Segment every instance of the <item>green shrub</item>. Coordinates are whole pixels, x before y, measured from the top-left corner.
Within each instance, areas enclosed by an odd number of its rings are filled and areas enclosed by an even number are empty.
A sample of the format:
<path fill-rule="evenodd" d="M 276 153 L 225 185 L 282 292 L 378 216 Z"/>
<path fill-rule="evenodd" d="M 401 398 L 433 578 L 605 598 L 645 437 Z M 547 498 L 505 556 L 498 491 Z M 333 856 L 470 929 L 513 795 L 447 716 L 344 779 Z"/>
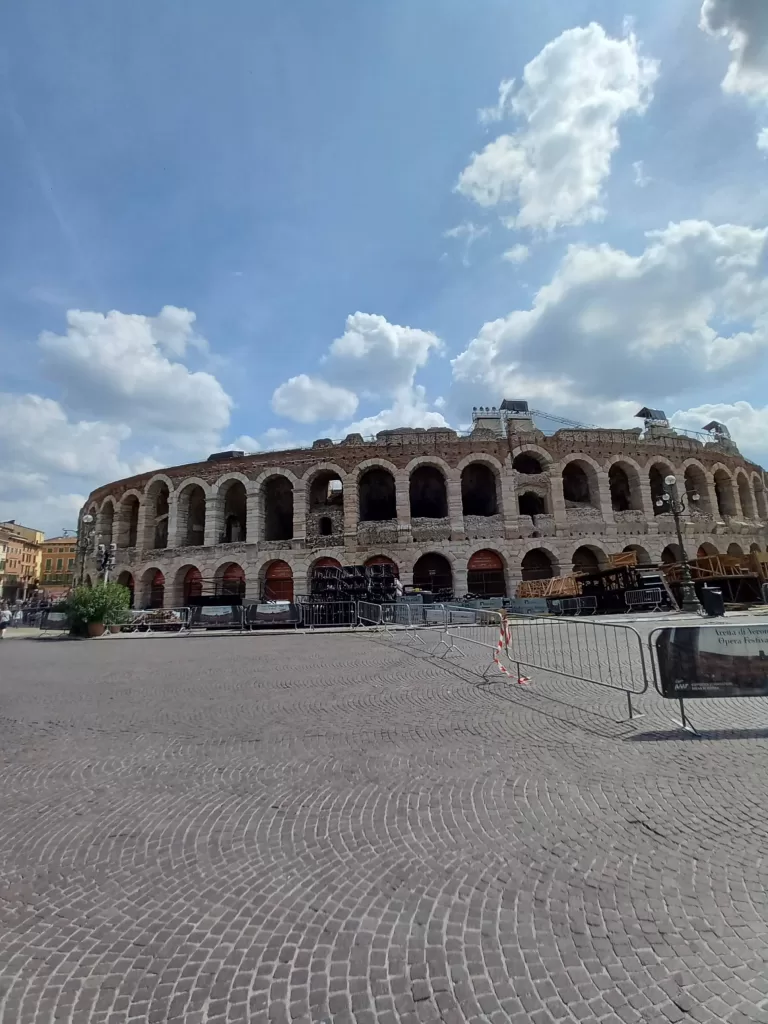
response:
<path fill-rule="evenodd" d="M 75 589 L 65 603 L 73 625 L 86 625 L 94 623 L 102 623 L 106 625 L 118 625 L 125 621 L 130 604 L 130 590 L 116 582 L 98 583 L 92 587 L 80 586 Z"/>

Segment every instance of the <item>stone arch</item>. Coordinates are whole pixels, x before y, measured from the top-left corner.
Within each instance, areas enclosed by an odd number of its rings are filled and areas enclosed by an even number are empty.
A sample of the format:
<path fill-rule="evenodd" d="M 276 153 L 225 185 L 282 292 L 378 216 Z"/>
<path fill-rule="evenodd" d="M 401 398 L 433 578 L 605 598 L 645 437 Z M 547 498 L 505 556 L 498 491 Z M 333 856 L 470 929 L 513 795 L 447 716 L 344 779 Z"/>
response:
<path fill-rule="evenodd" d="M 169 524 L 170 502 L 171 489 L 168 482 L 168 478 L 163 475 L 158 475 L 146 485 L 145 494 L 145 530 L 144 547 L 150 549 L 167 549 L 169 538 L 168 534 Z"/>
<path fill-rule="evenodd" d="M 566 509 L 584 507 L 600 508 L 599 465 L 590 457 L 583 454 L 577 454 L 562 461 L 560 469 L 562 479 L 563 493 Z"/>
<path fill-rule="evenodd" d="M 247 541 L 247 527 L 250 480 L 242 474 L 236 473 L 220 478 L 213 490 L 221 520 L 220 543 L 243 543 Z"/>
<path fill-rule="evenodd" d="M 400 574 L 400 569 L 396 560 L 389 555 L 381 554 L 377 554 L 369 557 L 364 563 L 366 567 L 372 567 L 378 565 L 389 565 L 393 567 L 395 577 L 399 578 Z"/>
<path fill-rule="evenodd" d="M 343 541 L 347 480 L 347 475 L 338 465 L 331 463 L 321 463 L 312 467 L 301 479 L 305 489 L 306 500 L 305 511 L 306 539 L 308 544 L 314 546 L 319 538 L 332 537 Z"/>
<path fill-rule="evenodd" d="M 202 572 L 197 565 L 190 563 L 185 563 L 174 572 L 171 601 L 173 607 L 184 607 L 188 605 L 191 598 L 200 597 L 203 591 L 203 583 Z"/>
<path fill-rule="evenodd" d="M 370 461 L 366 468 L 358 472 L 356 482 L 358 498 L 359 522 L 380 522 L 397 520 L 397 499 L 396 472 L 383 463 Z"/>
<path fill-rule="evenodd" d="M 425 461 L 421 463 L 410 472 L 409 479 L 409 492 L 410 514 L 412 519 L 444 519 L 448 517 L 448 496 L 446 475 L 443 469 L 434 463 Z"/>
<path fill-rule="evenodd" d="M 129 590 L 130 596 L 129 608 L 134 608 L 135 592 L 135 586 L 133 574 L 129 570 L 125 569 L 116 573 L 116 582 L 120 585 L 125 587 Z"/>
<path fill-rule="evenodd" d="M 750 546 L 750 553 L 761 553 L 763 549 L 761 547 L 758 543 L 752 543 Z"/>
<path fill-rule="evenodd" d="M 262 538 L 265 542 L 276 541 L 293 540 L 294 501 L 294 486 L 295 476 L 280 472 L 271 472 L 260 477 L 260 488 L 262 515 Z"/>
<path fill-rule="evenodd" d="M 697 553 L 697 558 L 713 557 L 719 555 L 719 552 L 716 546 L 710 542 L 703 542 L 699 547 Z"/>
<path fill-rule="evenodd" d="M 165 588 L 166 580 L 164 572 L 157 566 L 150 566 L 143 571 L 140 578 L 140 597 L 138 603 L 140 608 L 163 608 L 165 601 Z"/>
<path fill-rule="evenodd" d="M 684 489 L 690 510 L 696 509 L 704 515 L 711 515 L 712 511 L 710 499 L 710 493 L 705 469 L 697 460 L 689 459 L 683 464 L 683 479 Z M 693 499 L 693 494 L 698 494 L 698 500 Z"/>
<path fill-rule="evenodd" d="M 420 556 L 415 562 L 413 568 L 413 586 L 436 593 L 443 591 L 453 592 L 453 570 L 452 563 L 444 552 L 429 552 Z"/>
<path fill-rule="evenodd" d="M 178 492 L 177 509 L 177 527 L 176 546 L 204 546 L 205 540 L 207 490 L 203 482 L 193 478 L 184 481 Z"/>
<path fill-rule="evenodd" d="M 481 598 L 499 598 L 507 596 L 506 572 L 506 559 L 496 550 L 486 548 L 476 551 L 467 561 L 467 588 L 469 593 Z"/>
<path fill-rule="evenodd" d="M 103 500 L 98 513 L 96 530 L 97 536 L 103 544 L 109 545 L 114 539 L 116 521 L 115 508 L 115 501 L 112 496 L 108 496 Z"/>
<path fill-rule="evenodd" d="M 662 564 L 673 564 L 682 562 L 684 559 L 684 553 L 677 543 L 673 543 L 668 545 L 662 550 L 661 557 Z"/>
<path fill-rule="evenodd" d="M 559 557 L 547 547 L 535 546 L 526 551 L 521 560 L 520 571 L 521 579 L 525 582 L 553 578 L 560 575 L 560 564 Z"/>
<path fill-rule="evenodd" d="M 752 474 L 752 485 L 755 498 L 756 514 L 758 519 L 762 521 L 768 521 L 768 503 L 766 500 L 766 492 L 764 482 L 757 474 Z"/>
<path fill-rule="evenodd" d="M 591 544 L 580 544 L 574 550 L 571 556 L 572 569 L 573 573 L 594 573 L 609 568 L 609 560 L 606 554 L 599 546 Z"/>
<path fill-rule="evenodd" d="M 293 569 L 289 562 L 281 559 L 271 559 L 264 563 L 259 572 L 259 578 L 262 592 L 266 600 L 294 601 L 294 584 Z"/>
<path fill-rule="evenodd" d="M 460 471 L 462 506 L 463 515 L 486 518 L 500 514 L 501 508 L 501 468 L 495 459 L 468 457 L 468 460 L 462 460 L 463 465 Z"/>
<path fill-rule="evenodd" d="M 637 565 L 652 565 L 652 559 L 650 554 L 643 546 L 636 544 L 631 544 L 624 547 L 623 551 L 626 553 L 635 553 L 637 557 Z"/>
<path fill-rule="evenodd" d="M 244 598 L 246 590 L 246 575 L 244 567 L 238 562 L 230 560 L 219 564 L 214 572 L 214 585 L 216 594 L 228 597 Z"/>
<path fill-rule="evenodd" d="M 516 468 L 515 463 L 520 456 L 528 455 L 538 460 L 541 465 L 541 472 L 547 472 L 554 464 L 553 456 L 544 448 L 538 445 L 530 443 L 519 445 L 514 447 L 511 453 L 511 457 L 512 469 Z"/>
<path fill-rule="evenodd" d="M 721 517 L 735 517 L 737 513 L 734 486 L 732 475 L 726 467 L 719 464 L 712 468 L 712 473 L 718 511 Z"/>
<path fill-rule="evenodd" d="M 732 542 L 728 547 L 726 552 L 728 556 L 735 557 L 744 557 L 744 552 L 742 546 L 736 542 Z"/>
<path fill-rule="evenodd" d="M 743 518 L 751 520 L 755 518 L 755 512 L 754 499 L 746 473 L 742 471 L 738 471 L 735 478 L 737 490 Z"/>
<path fill-rule="evenodd" d="M 608 470 L 608 481 L 612 507 L 614 512 L 635 511 L 643 511 L 641 474 L 639 466 L 631 460 L 619 457 L 611 461 Z"/>
<path fill-rule="evenodd" d="M 117 510 L 117 519 L 116 542 L 119 548 L 135 548 L 139 541 L 139 519 L 142 497 L 135 491 L 128 491 L 122 495 Z"/>
<path fill-rule="evenodd" d="M 669 491 L 664 481 L 667 476 L 675 475 L 673 468 L 665 459 L 655 459 L 648 467 L 648 477 L 652 504 L 655 517 L 669 511 L 669 503 L 664 499 L 664 495 Z M 661 501 L 661 505 L 656 504 Z"/>
<path fill-rule="evenodd" d="M 512 462 L 512 469 L 523 476 L 532 475 L 539 475 L 546 472 L 546 464 L 543 463 L 538 456 L 528 451 L 520 453 L 513 457 Z"/>

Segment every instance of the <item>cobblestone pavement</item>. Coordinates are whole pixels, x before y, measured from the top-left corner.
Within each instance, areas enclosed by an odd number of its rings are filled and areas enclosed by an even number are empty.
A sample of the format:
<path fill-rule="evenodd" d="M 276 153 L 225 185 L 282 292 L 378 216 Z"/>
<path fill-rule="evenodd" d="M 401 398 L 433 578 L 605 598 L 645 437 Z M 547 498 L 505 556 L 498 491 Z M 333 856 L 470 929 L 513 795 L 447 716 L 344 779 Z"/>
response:
<path fill-rule="evenodd" d="M 0 1022 L 229 1024 L 236 1021 L 354 1024 L 483 1021 L 556 1022 L 768 1021 L 768 813 L 768 709 L 765 701 L 692 702 L 689 712 L 704 738 L 692 738 L 675 727 L 673 710 L 651 694 L 636 700 L 647 717 L 623 723 L 623 695 L 533 671 L 526 689 L 495 675 L 481 682 L 479 652 L 438 660 L 421 643 L 408 647 L 368 636 L 298 635 L 188 638 L 117 637 L 88 642 L 25 641 L 0 648 Z"/>

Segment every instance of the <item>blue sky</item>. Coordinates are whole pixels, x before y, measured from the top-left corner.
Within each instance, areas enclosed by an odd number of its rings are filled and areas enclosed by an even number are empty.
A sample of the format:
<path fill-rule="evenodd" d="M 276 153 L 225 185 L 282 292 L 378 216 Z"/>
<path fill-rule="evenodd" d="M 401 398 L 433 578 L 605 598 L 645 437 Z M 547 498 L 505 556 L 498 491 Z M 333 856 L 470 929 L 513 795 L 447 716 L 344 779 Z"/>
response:
<path fill-rule="evenodd" d="M 682 427 L 697 428 L 713 416 L 726 421 L 747 455 L 767 459 L 765 399 L 768 298 L 766 259 L 768 124 L 768 19 L 747 0 L 664 1 L 622 6 L 596 0 L 433 0 L 248 2 L 79 3 L 32 0 L 0 11 L 0 224 L 0 513 L 54 531 L 72 525 L 84 494 L 108 479 L 235 445 L 255 449 L 402 425 L 467 424 L 472 406 L 514 396 L 560 416 L 603 425 L 627 425 L 640 404 L 663 405 Z"/>

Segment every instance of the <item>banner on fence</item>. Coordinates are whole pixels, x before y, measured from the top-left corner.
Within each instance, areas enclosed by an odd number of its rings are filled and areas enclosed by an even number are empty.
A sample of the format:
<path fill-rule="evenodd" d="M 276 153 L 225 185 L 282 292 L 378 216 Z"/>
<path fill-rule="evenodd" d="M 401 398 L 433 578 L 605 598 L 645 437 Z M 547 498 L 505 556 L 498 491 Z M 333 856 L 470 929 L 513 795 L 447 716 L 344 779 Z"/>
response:
<path fill-rule="evenodd" d="M 190 617 L 189 624 L 190 628 L 239 628 L 241 624 L 241 606 L 229 605 L 215 605 L 213 606 L 195 606 L 190 609 Z"/>
<path fill-rule="evenodd" d="M 247 620 L 250 625 L 259 626 L 296 625 L 301 619 L 299 610 L 294 603 L 278 601 L 248 605 Z"/>
<path fill-rule="evenodd" d="M 507 602 L 507 612 L 514 615 L 528 615 L 533 616 L 549 614 L 549 608 L 547 600 L 543 598 L 517 598 L 511 599 Z"/>
<path fill-rule="evenodd" d="M 768 696 L 768 625 L 735 625 L 669 628 L 658 631 L 652 640 L 657 654 L 661 695 L 668 699 L 748 697 Z"/>
<path fill-rule="evenodd" d="M 64 631 L 70 628 L 69 616 L 65 610 L 49 609 L 42 613 L 40 630 L 51 630 Z"/>

